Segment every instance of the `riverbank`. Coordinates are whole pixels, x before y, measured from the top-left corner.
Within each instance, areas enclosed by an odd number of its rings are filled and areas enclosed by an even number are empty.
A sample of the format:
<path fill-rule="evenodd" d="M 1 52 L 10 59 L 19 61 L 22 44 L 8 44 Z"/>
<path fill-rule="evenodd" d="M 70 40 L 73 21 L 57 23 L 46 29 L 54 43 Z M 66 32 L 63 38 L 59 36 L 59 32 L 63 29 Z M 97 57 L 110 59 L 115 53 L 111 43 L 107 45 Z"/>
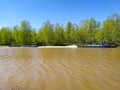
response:
<path fill-rule="evenodd" d="M 6 46 L 2 45 L 4 46 L 0 45 L 0 48 L 8 48 L 10 46 L 4 45 Z"/>
<path fill-rule="evenodd" d="M 77 46 L 79 45 L 75 45 L 61 46 L 45 46 L 31 45 L 18 45 L 20 46 L 16 45 L 18 46 L 12 46 L 14 45 L 10 46 L 4 45 L 6 46 L 0 46 L 0 48 L 4 48 L 15 47 L 20 47 L 20 48 L 24 47 L 29 48 L 34 48 L 32 47 L 37 48 L 113 48 L 120 47 L 120 46 L 112 45 L 81 45 Z"/>

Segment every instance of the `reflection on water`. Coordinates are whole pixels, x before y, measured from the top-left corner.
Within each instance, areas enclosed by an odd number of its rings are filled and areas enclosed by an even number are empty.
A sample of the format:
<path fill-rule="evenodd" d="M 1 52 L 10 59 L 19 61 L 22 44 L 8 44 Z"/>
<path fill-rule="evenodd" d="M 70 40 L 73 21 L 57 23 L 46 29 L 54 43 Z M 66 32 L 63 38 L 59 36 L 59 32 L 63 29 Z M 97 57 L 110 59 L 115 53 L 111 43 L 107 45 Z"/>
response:
<path fill-rule="evenodd" d="M 85 48 L 69 49 L 48 49 L 28 48 L 0 48 L 0 90 L 120 90 L 120 48 L 105 49 L 99 48 L 101 49 L 94 49 L 96 48 L 90 49 Z"/>

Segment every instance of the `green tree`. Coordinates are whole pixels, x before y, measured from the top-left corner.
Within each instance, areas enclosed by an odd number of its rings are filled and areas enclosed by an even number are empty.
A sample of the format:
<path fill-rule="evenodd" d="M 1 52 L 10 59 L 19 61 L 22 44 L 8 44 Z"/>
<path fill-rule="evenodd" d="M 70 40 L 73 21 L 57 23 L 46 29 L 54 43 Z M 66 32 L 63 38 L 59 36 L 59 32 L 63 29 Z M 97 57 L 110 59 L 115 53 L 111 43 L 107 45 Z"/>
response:
<path fill-rule="evenodd" d="M 19 28 L 18 26 L 14 26 L 13 28 L 12 35 L 12 44 L 15 45 L 21 45 L 21 41 Z"/>
<path fill-rule="evenodd" d="M 41 29 L 40 28 L 38 32 L 37 39 L 39 44 L 50 45 L 54 45 L 54 38 L 53 25 L 48 21 L 45 23 L 44 24 Z"/>
<path fill-rule="evenodd" d="M 95 37 L 94 37 L 96 42 L 99 42 L 104 41 L 104 35 L 103 37 L 104 34 L 102 29 L 98 29 L 96 32 Z"/>
<path fill-rule="evenodd" d="M 3 27 L 2 29 L 1 27 L 0 34 L 0 44 L 3 45 L 10 45 L 12 40 L 11 31 L 10 32 L 9 28 Z"/>
<path fill-rule="evenodd" d="M 80 31 L 81 29 L 84 33 L 84 30 L 86 34 L 87 32 L 87 36 L 84 34 L 86 36 L 86 40 L 84 40 L 88 43 L 92 43 L 95 42 L 95 37 L 96 31 L 99 27 L 100 29 L 100 22 L 98 22 L 93 18 L 89 18 L 91 19 L 87 19 L 83 21 L 82 22 L 82 26 L 81 24 Z M 83 38 L 85 39 L 84 35 Z M 87 31 L 86 32 L 86 30 L 87 30 Z"/>
<path fill-rule="evenodd" d="M 72 42 L 71 38 L 73 37 L 71 37 L 72 35 L 71 31 L 74 29 L 71 22 L 68 22 L 66 26 L 65 33 L 65 40 L 66 44 L 71 44 Z"/>
<path fill-rule="evenodd" d="M 55 42 L 54 40 L 55 44 L 56 45 L 64 45 L 64 31 L 63 27 L 59 26 L 58 22 L 55 26 L 54 34 L 54 38 Z"/>
<path fill-rule="evenodd" d="M 32 29 L 30 33 L 31 39 L 31 41 L 30 39 L 31 44 L 37 44 L 37 34 L 35 30 L 36 29 Z"/>
<path fill-rule="evenodd" d="M 108 19 L 104 21 L 103 24 L 103 29 L 104 39 L 107 43 L 111 44 L 115 44 L 119 45 L 120 43 L 120 16 L 117 14 L 113 14 L 107 18 Z"/>
<path fill-rule="evenodd" d="M 110 19 L 112 20 L 108 20 L 103 23 L 103 31 L 104 37 L 104 41 L 108 43 L 113 43 L 114 41 L 114 29 L 115 31 L 114 27 L 115 23 L 114 20 Z"/>
<path fill-rule="evenodd" d="M 20 35 L 22 44 L 27 45 L 31 44 L 31 29 L 32 29 L 29 22 L 24 20 L 24 21 L 21 22 L 20 31 Z"/>
<path fill-rule="evenodd" d="M 107 18 L 110 19 L 114 20 L 115 23 L 113 33 L 113 38 L 114 44 L 120 45 L 120 15 L 116 13 L 113 13 L 112 15 Z"/>

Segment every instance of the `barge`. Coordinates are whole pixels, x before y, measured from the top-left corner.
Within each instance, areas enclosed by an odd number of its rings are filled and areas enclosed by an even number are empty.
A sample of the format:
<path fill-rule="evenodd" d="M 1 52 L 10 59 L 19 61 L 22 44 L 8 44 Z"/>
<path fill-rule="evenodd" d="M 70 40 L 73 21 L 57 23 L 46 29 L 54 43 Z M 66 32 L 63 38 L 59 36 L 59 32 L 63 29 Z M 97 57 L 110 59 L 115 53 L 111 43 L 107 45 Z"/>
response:
<path fill-rule="evenodd" d="M 79 48 L 116 48 L 116 45 L 81 45 L 79 46 L 77 47 Z"/>

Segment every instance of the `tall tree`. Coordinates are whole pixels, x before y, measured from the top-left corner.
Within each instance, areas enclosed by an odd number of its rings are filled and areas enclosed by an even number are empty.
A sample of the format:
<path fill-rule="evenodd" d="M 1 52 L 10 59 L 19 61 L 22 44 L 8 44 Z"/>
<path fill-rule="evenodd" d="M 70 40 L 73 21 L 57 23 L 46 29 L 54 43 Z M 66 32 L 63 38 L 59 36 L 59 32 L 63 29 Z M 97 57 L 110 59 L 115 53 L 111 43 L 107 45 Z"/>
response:
<path fill-rule="evenodd" d="M 31 27 L 29 22 L 24 20 L 24 21 L 21 22 L 20 31 L 20 35 L 22 40 L 22 44 L 28 45 L 26 44 L 31 44 Z"/>
<path fill-rule="evenodd" d="M 21 45 L 21 40 L 19 28 L 18 26 L 14 26 L 13 28 L 12 35 L 12 41 L 13 39 L 12 44 L 15 45 Z"/>
<path fill-rule="evenodd" d="M 86 40 L 87 38 L 87 43 L 91 43 L 95 42 L 95 39 L 94 39 L 96 31 L 100 26 L 100 22 L 98 22 L 93 18 L 89 18 L 91 19 L 87 19 L 83 21 L 81 26 L 80 29 L 83 30 L 87 30 L 88 34 L 87 32 L 87 37 Z"/>
<path fill-rule="evenodd" d="M 62 26 L 59 26 L 58 22 L 55 26 L 54 34 L 54 38 L 55 42 L 54 40 L 55 44 L 56 45 L 64 45 L 64 30 Z"/>
<path fill-rule="evenodd" d="M 113 14 L 107 18 L 108 19 L 103 22 L 103 27 L 104 39 L 107 43 L 114 44 L 120 44 L 120 16 L 117 14 Z"/>
<path fill-rule="evenodd" d="M 42 44 L 43 43 L 45 45 L 53 45 L 54 43 L 54 38 L 53 25 L 48 21 L 45 23 L 44 23 L 41 29 L 39 29 L 37 37 L 38 37 L 38 42 Z"/>
<path fill-rule="evenodd" d="M 2 29 L 1 27 L 0 34 L 0 44 L 3 45 L 10 45 L 12 40 L 11 31 L 10 32 L 9 28 L 3 27 Z"/>
<path fill-rule="evenodd" d="M 32 29 L 30 33 L 31 37 L 31 41 L 30 39 L 31 44 L 37 44 L 37 34 L 35 29 Z"/>
<path fill-rule="evenodd" d="M 66 42 L 65 40 L 66 44 L 71 44 L 72 42 L 71 37 L 72 39 L 71 35 L 72 35 L 71 31 L 74 29 L 71 22 L 68 22 L 66 26 L 65 33 L 65 38 Z"/>

